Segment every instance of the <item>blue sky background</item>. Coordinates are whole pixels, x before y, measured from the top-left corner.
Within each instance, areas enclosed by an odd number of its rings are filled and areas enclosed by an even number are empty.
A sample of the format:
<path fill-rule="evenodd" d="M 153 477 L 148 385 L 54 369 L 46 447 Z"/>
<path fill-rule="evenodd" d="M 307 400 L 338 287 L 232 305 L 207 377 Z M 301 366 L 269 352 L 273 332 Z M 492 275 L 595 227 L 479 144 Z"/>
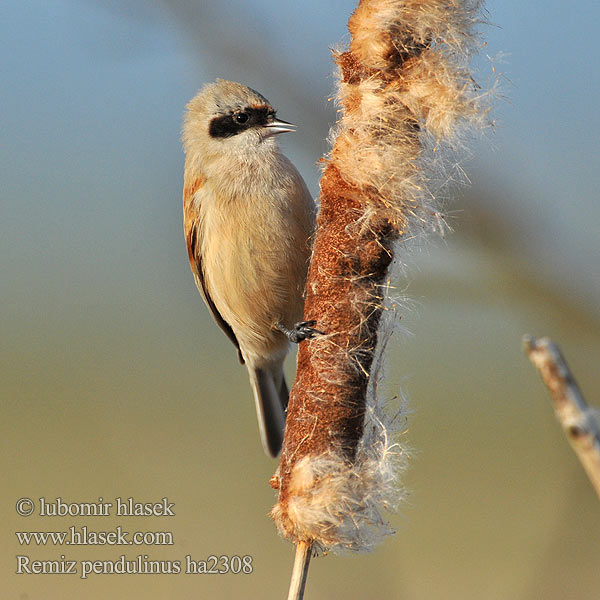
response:
<path fill-rule="evenodd" d="M 284 142 L 316 196 L 318 173 L 313 164 L 326 147 L 323 139 L 333 119 L 331 63 L 327 48 L 345 39 L 345 21 L 353 2 L 309 3 L 230 2 L 226 8 L 191 2 L 58 1 L 54 2 L 7 2 L 2 9 L 2 125 L 3 211 L 2 254 L 7 276 L 22 279 L 24 265 L 31 274 L 26 286 L 35 286 L 46 276 L 51 287 L 67 259 L 76 272 L 94 270 L 114 261 L 127 268 L 118 256 L 146 259 L 139 250 L 174 241 L 165 228 L 177 220 L 182 155 L 179 139 L 181 113 L 186 102 L 204 82 L 222 76 L 243 81 L 264 92 L 287 118 L 297 121 L 302 133 Z M 596 276 L 599 158 L 598 148 L 600 81 L 597 70 L 598 54 L 594 28 L 600 9 L 591 1 L 578 4 L 578 11 L 566 10 L 563 2 L 545 2 L 544 9 L 518 2 L 488 3 L 491 26 L 484 29 L 487 44 L 479 61 L 479 79 L 485 83 L 492 77 L 491 64 L 500 74 L 501 94 L 507 98 L 497 103 L 495 132 L 475 145 L 476 160 L 466 166 L 474 184 L 495 191 L 489 207 L 517 229 L 528 229 L 519 239 L 522 248 L 556 284 L 574 287 L 591 300 L 600 298 L 600 281 Z M 161 234 L 158 240 L 148 240 L 148 218 Z M 162 246 L 157 254 L 174 257 L 175 248 Z"/>

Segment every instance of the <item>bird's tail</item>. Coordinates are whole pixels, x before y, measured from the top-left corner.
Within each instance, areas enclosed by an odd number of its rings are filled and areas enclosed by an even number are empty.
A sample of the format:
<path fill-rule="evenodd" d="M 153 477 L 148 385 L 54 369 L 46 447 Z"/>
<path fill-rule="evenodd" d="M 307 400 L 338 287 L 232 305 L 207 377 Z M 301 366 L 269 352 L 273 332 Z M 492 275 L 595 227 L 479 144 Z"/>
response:
<path fill-rule="evenodd" d="M 287 405 L 289 394 L 282 366 L 279 364 L 274 367 L 255 367 L 247 365 L 254 396 L 261 439 L 265 452 L 272 457 L 276 457 L 280 452 L 283 440 Z"/>

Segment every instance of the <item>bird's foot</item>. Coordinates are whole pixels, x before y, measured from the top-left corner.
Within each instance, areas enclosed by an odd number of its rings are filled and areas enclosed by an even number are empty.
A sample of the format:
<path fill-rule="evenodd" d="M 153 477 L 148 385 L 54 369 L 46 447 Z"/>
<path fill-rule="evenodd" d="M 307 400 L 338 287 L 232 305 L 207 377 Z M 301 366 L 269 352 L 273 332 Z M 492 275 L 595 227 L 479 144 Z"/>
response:
<path fill-rule="evenodd" d="M 277 328 L 293 343 L 299 343 L 304 340 L 312 338 L 318 335 L 325 335 L 325 333 L 312 327 L 316 324 L 316 320 L 310 320 L 297 323 L 293 329 L 288 329 L 281 323 L 276 324 Z"/>

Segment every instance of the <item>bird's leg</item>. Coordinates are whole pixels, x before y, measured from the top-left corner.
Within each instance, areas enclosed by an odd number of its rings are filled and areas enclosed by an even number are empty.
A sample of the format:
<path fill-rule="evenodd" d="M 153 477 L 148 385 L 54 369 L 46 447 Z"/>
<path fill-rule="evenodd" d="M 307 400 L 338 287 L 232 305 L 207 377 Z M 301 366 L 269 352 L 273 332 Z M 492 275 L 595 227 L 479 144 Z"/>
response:
<path fill-rule="evenodd" d="M 316 335 L 325 335 L 325 333 L 312 327 L 316 324 L 316 320 L 310 320 L 297 323 L 293 329 L 289 329 L 280 322 L 276 323 L 276 327 L 293 343 L 299 343 L 304 340 L 312 338 Z"/>

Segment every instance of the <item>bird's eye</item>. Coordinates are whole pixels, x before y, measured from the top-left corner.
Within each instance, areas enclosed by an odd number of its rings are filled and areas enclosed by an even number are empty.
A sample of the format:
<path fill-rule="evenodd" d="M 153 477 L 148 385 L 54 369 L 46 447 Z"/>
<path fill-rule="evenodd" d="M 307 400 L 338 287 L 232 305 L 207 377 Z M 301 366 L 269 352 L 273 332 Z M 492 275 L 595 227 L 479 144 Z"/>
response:
<path fill-rule="evenodd" d="M 246 123 L 249 119 L 249 115 L 247 113 L 243 112 L 238 112 L 240 113 L 235 113 L 233 116 L 234 121 L 237 123 L 242 124 Z"/>

